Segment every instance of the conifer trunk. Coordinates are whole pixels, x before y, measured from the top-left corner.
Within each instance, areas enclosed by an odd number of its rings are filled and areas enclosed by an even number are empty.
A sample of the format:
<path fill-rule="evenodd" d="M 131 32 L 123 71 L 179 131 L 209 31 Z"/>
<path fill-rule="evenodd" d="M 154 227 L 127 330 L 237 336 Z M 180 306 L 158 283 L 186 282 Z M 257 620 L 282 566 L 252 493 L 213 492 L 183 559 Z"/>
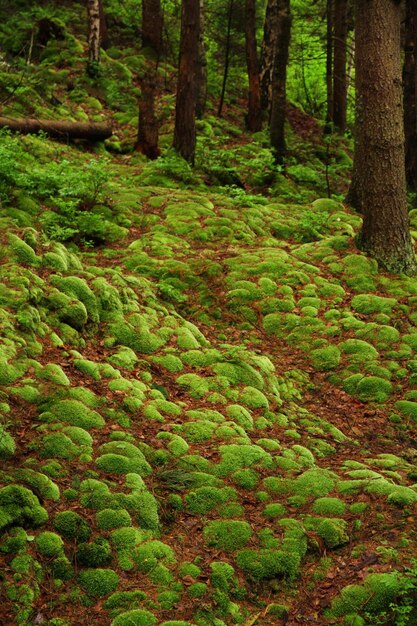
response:
<path fill-rule="evenodd" d="M 356 0 L 356 99 L 355 156 L 355 194 L 363 214 L 363 225 L 359 240 L 360 247 L 390 272 L 415 273 L 416 265 L 410 235 L 406 201 L 406 188 L 404 158 L 404 143 L 400 43 L 400 4 L 395 0 Z"/>
<path fill-rule="evenodd" d="M 200 0 L 200 25 L 199 48 L 198 60 L 197 83 L 197 96 L 196 115 L 198 119 L 203 118 L 205 112 L 207 100 L 207 62 L 204 38 L 205 22 L 205 13 L 204 0 Z"/>
<path fill-rule="evenodd" d="M 347 96 L 347 74 L 346 70 L 347 52 L 348 16 L 348 4 L 347 0 L 334 0 L 334 56 L 333 79 L 333 121 L 336 128 L 342 133 L 346 130 Z"/>
<path fill-rule="evenodd" d="M 262 126 L 261 109 L 260 82 L 256 35 L 256 0 L 246 0 L 245 7 L 245 27 L 246 59 L 249 84 L 248 105 L 248 110 L 246 120 L 246 125 L 248 130 L 254 132 L 260 131 Z"/>
<path fill-rule="evenodd" d="M 173 148 L 189 163 L 194 164 L 196 141 L 196 127 L 195 122 L 197 90 L 196 83 L 198 63 L 200 20 L 200 0 L 182 0 L 180 55 L 176 102 L 174 139 Z"/>
<path fill-rule="evenodd" d="M 88 53 L 87 72 L 90 77 L 94 78 L 98 75 L 100 63 L 101 14 L 100 5 L 101 0 L 87 0 L 88 30 Z"/>
<path fill-rule="evenodd" d="M 160 0 L 142 0 L 142 43 L 143 47 L 149 47 L 153 49 L 158 59 L 161 57 L 162 49 L 163 17 Z"/>
<path fill-rule="evenodd" d="M 266 11 L 264 26 L 264 34 L 262 43 L 261 54 L 260 82 L 261 84 L 261 105 L 263 111 L 269 111 L 271 102 L 271 92 L 272 76 L 278 24 L 278 4 L 277 0 L 268 0 Z"/>
<path fill-rule="evenodd" d="M 326 123 L 326 132 L 330 132 L 333 121 L 333 0 L 327 0 L 326 9 L 326 84 L 327 100 Z"/>
<path fill-rule="evenodd" d="M 275 159 L 278 164 L 283 164 L 286 152 L 285 131 L 286 91 L 286 79 L 291 29 L 291 23 L 290 0 L 278 0 L 278 24 L 274 60 L 272 80 L 272 95 L 270 125 L 270 140 Z"/>
<path fill-rule="evenodd" d="M 222 86 L 218 109 L 217 113 L 218 117 L 221 117 L 224 103 L 225 94 L 229 68 L 230 60 L 231 36 L 231 29 L 233 13 L 234 4 L 234 0 L 229 0 L 228 11 L 227 31 L 226 38 L 225 56 L 223 76 Z"/>
<path fill-rule="evenodd" d="M 410 189 L 417 190 L 417 82 L 416 78 L 417 64 L 417 0 L 407 0 L 406 5 L 405 37 L 403 75 L 404 97 L 404 114 L 405 148 L 406 178 Z"/>

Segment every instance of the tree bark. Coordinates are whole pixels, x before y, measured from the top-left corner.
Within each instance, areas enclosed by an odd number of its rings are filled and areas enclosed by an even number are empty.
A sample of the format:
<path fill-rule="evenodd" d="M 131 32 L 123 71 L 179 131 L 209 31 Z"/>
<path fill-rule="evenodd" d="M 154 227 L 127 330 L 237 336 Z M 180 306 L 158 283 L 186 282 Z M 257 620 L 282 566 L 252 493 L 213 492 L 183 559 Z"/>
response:
<path fill-rule="evenodd" d="M 331 131 L 333 120 L 333 0 L 327 0 L 326 9 L 326 84 L 327 100 L 326 123 L 325 132 L 329 133 Z"/>
<path fill-rule="evenodd" d="M 347 99 L 347 75 L 346 71 L 347 51 L 348 15 L 348 4 L 347 0 L 334 0 L 334 57 L 333 80 L 333 121 L 336 128 L 343 134 L 346 127 Z"/>
<path fill-rule="evenodd" d="M 403 75 L 404 99 L 404 113 L 405 147 L 406 179 L 409 186 L 413 191 L 417 190 L 417 82 L 416 78 L 417 64 L 417 0 L 407 0 L 406 5 L 405 37 Z"/>
<path fill-rule="evenodd" d="M 142 0 L 142 43 L 143 47 L 150 47 L 155 53 L 157 58 L 160 59 L 162 53 L 163 33 L 163 17 L 160 0 Z"/>
<path fill-rule="evenodd" d="M 286 150 L 285 133 L 286 84 L 286 79 L 292 19 L 290 9 L 290 0 L 278 0 L 278 24 L 274 60 L 272 82 L 272 94 L 270 128 L 270 140 L 275 159 L 278 164 L 284 164 Z"/>
<path fill-rule="evenodd" d="M 254 132 L 261 130 L 262 126 L 262 120 L 259 67 L 257 51 L 256 32 L 256 0 L 246 0 L 245 7 L 245 27 L 246 59 L 249 84 L 248 105 L 248 110 L 246 120 L 246 125 L 248 130 Z"/>
<path fill-rule="evenodd" d="M 204 38 L 205 22 L 204 0 L 200 0 L 200 27 L 199 48 L 198 61 L 197 84 L 197 96 L 196 115 L 198 119 L 203 118 L 205 112 L 207 99 L 207 62 Z"/>
<path fill-rule="evenodd" d="M 175 150 L 190 163 L 194 165 L 196 141 L 196 128 L 195 121 L 197 90 L 196 85 L 200 23 L 200 0 L 182 0 L 181 34 L 179 67 L 176 102 L 175 124 L 173 145 Z"/>
<path fill-rule="evenodd" d="M 88 55 L 87 72 L 90 77 L 95 78 L 99 74 L 100 58 L 100 40 L 101 36 L 100 31 L 101 22 L 100 15 L 100 4 L 101 0 L 87 0 L 88 28 Z"/>
<path fill-rule="evenodd" d="M 266 111 L 270 110 L 271 98 L 271 92 L 272 76 L 278 24 L 278 4 L 277 0 L 268 0 L 266 11 L 264 26 L 264 33 L 261 51 L 261 67 L 260 72 L 261 94 L 261 102 L 262 110 Z"/>
<path fill-rule="evenodd" d="M 221 117 L 223 108 L 228 74 L 230 59 L 231 35 L 231 29 L 233 13 L 234 4 L 234 0 L 229 0 L 228 11 L 227 33 L 226 38 L 225 58 L 223 76 L 222 87 L 220 99 L 217 113 L 218 117 Z"/>
<path fill-rule="evenodd" d="M 358 241 L 361 248 L 390 272 L 416 273 L 416 266 L 410 234 L 406 200 L 406 183 L 405 178 L 400 39 L 400 4 L 395 0 L 356 0 L 356 116 L 355 139 L 355 195 L 363 214 L 363 226 Z"/>
<path fill-rule="evenodd" d="M 101 141 L 112 136 L 112 130 L 110 126 L 104 123 L 88 123 L 48 120 L 41 120 L 29 118 L 14 118 L 0 117 L 0 128 L 6 127 L 12 130 L 25 134 L 34 134 L 41 131 L 47 133 L 49 136 L 62 139 L 87 139 L 93 141 Z"/>

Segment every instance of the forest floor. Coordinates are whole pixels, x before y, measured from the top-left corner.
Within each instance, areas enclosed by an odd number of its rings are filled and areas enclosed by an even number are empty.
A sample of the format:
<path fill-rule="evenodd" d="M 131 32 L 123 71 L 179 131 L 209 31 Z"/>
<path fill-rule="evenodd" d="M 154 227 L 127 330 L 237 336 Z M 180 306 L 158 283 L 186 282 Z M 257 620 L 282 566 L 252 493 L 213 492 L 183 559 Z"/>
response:
<path fill-rule="evenodd" d="M 2 207 L 2 277 L 0 311 L 3 336 L 0 351 L 0 481 L 0 559 L 3 579 L 0 624 L 183 626 L 338 624 L 411 624 L 416 574 L 417 438 L 417 282 L 412 278 L 387 275 L 355 248 L 353 237 L 360 226 L 360 217 L 335 200 L 323 199 L 301 204 L 248 193 L 233 186 L 222 192 L 189 182 L 176 179 L 157 162 L 147 169 L 129 156 L 91 160 L 76 149 L 35 138 L 23 140 L 23 150 L 36 160 L 30 184 L 25 178 L 11 205 Z M 74 229 L 66 244 L 56 242 L 65 227 Z M 47 196 L 54 185 L 59 202 L 52 209 Z M 64 183 L 77 189 L 63 194 Z M 76 188 L 80 176 L 87 187 Z M 70 202 L 78 194 L 78 209 Z"/>

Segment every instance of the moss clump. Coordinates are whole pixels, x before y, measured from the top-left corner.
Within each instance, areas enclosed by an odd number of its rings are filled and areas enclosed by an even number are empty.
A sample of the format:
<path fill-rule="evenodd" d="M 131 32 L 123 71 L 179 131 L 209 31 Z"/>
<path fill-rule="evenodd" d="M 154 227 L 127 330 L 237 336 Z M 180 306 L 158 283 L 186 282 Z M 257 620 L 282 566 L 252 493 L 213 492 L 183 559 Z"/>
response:
<path fill-rule="evenodd" d="M 53 532 L 45 531 L 36 537 L 35 541 L 38 552 L 43 556 L 48 557 L 54 557 L 58 556 L 63 552 L 63 548 L 64 544 L 60 536 Z"/>
<path fill-rule="evenodd" d="M 253 470 L 249 469 L 243 469 L 237 471 L 232 474 L 231 478 L 235 484 L 245 489 L 250 490 L 255 489 L 259 481 L 259 477 L 258 473 Z"/>
<path fill-rule="evenodd" d="M 402 589 L 402 581 L 397 571 L 392 573 L 376 574 L 370 574 L 363 585 L 349 585 L 343 589 L 340 595 L 333 600 L 330 613 L 331 617 L 339 617 L 350 614 L 359 613 L 363 611 L 373 614 L 377 614 L 386 611 L 399 595 Z"/>
<path fill-rule="evenodd" d="M 246 386 L 241 393 L 239 398 L 240 402 L 248 407 L 253 409 L 264 408 L 269 408 L 269 403 L 265 395 L 259 390 L 251 386 Z"/>
<path fill-rule="evenodd" d="M 184 368 L 183 364 L 180 358 L 172 354 L 167 354 L 160 357 L 152 357 L 152 361 L 156 363 L 168 371 L 172 373 L 176 373 L 182 371 Z"/>
<path fill-rule="evenodd" d="M 262 511 L 262 515 L 270 519 L 280 518 L 284 516 L 286 512 L 285 506 L 279 503 L 268 503 Z"/>
<path fill-rule="evenodd" d="M 206 594 L 207 590 L 207 584 L 199 582 L 191 584 L 188 588 L 188 594 L 190 598 L 200 598 L 204 596 Z"/>
<path fill-rule="evenodd" d="M 131 517 L 127 511 L 123 509 L 104 509 L 96 514 L 97 525 L 99 529 L 106 530 L 112 530 L 124 527 L 128 527 L 132 525 Z"/>
<path fill-rule="evenodd" d="M 14 439 L 6 430 L 4 426 L 0 423 L 0 460 L 4 460 L 14 455 L 16 448 L 16 444 Z"/>
<path fill-rule="evenodd" d="M 223 376 L 229 380 L 231 384 L 235 385 L 244 384 L 262 390 L 265 386 L 263 378 L 253 367 L 246 363 L 223 362 L 215 364 L 212 368 L 215 373 L 220 376 Z"/>
<path fill-rule="evenodd" d="M 99 468 L 107 472 L 121 474 L 136 473 L 142 476 L 149 476 L 152 472 L 152 468 L 146 460 L 144 455 L 134 444 L 124 441 L 113 441 L 100 446 L 99 451 L 101 455 L 96 462 Z"/>
<path fill-rule="evenodd" d="M 24 529 L 20 527 L 11 529 L 7 534 L 3 534 L 0 544 L 0 552 L 8 554 L 15 554 L 19 552 L 25 548 L 27 544 L 27 535 Z"/>
<path fill-rule="evenodd" d="M 186 501 L 189 511 L 194 514 L 204 514 L 224 503 L 236 500 L 237 495 L 235 490 L 231 488 L 201 487 L 196 490 L 191 492 L 186 495 Z"/>
<path fill-rule="evenodd" d="M 45 509 L 41 506 L 37 497 L 30 490 L 18 485 L 9 485 L 0 489 L 0 529 L 11 525 L 26 526 L 38 526 L 44 524 L 48 519 L 48 515 Z"/>
<path fill-rule="evenodd" d="M 40 376 L 41 379 L 48 380 L 58 385 L 63 386 L 69 386 L 70 382 L 68 378 L 62 369 L 59 365 L 53 363 L 49 363 L 43 367 Z"/>
<path fill-rule="evenodd" d="M 75 276 L 63 277 L 56 275 L 50 277 L 52 284 L 65 294 L 78 300 L 84 305 L 88 315 L 88 319 L 92 322 L 97 323 L 99 320 L 99 312 L 97 300 L 94 292 L 90 289 L 85 280 Z"/>
<path fill-rule="evenodd" d="M 329 471 L 324 469 L 309 469 L 292 481 L 289 487 L 292 492 L 296 495 L 304 495 L 308 497 L 316 497 L 326 496 L 334 488 L 337 477 L 336 475 Z"/>
<path fill-rule="evenodd" d="M 98 537 L 92 543 L 81 543 L 78 548 L 77 553 L 77 561 L 80 565 L 88 567 L 99 567 L 108 564 L 112 558 L 112 554 L 110 545 L 108 541 L 102 537 Z"/>
<path fill-rule="evenodd" d="M 144 592 L 140 591 L 129 591 L 127 592 L 116 592 L 110 596 L 103 604 L 103 606 L 106 610 L 119 609 L 130 609 L 135 607 L 145 600 L 147 596 Z"/>
<path fill-rule="evenodd" d="M 335 346 L 328 346 L 328 347 L 316 349 L 311 352 L 311 358 L 314 369 L 321 371 L 326 371 L 337 368 L 340 363 L 341 357 L 340 350 Z"/>
<path fill-rule="evenodd" d="M 344 520 L 336 518 L 327 518 L 318 522 L 317 527 L 317 533 L 324 541 L 327 547 L 331 549 L 345 544 L 349 542 L 349 536 L 347 533 L 347 522 Z"/>
<path fill-rule="evenodd" d="M 88 430 L 92 428 L 101 428 L 105 423 L 103 417 L 97 412 L 92 410 L 79 401 L 75 400 L 61 400 L 53 405 L 50 409 L 50 411 L 57 420 Z"/>
<path fill-rule="evenodd" d="M 400 413 L 404 416 L 409 418 L 413 420 L 413 421 L 417 421 L 417 402 L 413 402 L 404 400 L 402 400 L 395 403 L 394 408 Z"/>
<path fill-rule="evenodd" d="M 146 610 L 136 609 L 121 614 L 112 621 L 110 626 L 156 626 L 157 620 L 153 614 Z"/>
<path fill-rule="evenodd" d="M 203 536 L 206 543 L 210 546 L 220 549 L 231 551 L 237 550 L 244 547 L 248 542 L 252 535 L 252 530 L 250 525 L 246 522 L 235 520 L 225 520 L 223 521 L 217 521 L 209 522 L 204 529 Z"/>
<path fill-rule="evenodd" d="M 271 549 L 252 550 L 246 549 L 241 551 L 237 555 L 237 564 L 245 573 L 250 579 L 258 581 L 268 579 L 273 579 L 279 577 L 288 577 L 293 578 L 298 570 L 300 563 L 300 558 L 298 554 L 289 554 L 283 550 Z"/>
<path fill-rule="evenodd" d="M 393 298 L 389 298 L 377 296 L 370 294 L 359 294 L 361 295 L 354 296 L 351 303 L 352 309 L 362 314 L 385 313 L 390 314 L 393 308 L 398 302 Z"/>
<path fill-rule="evenodd" d="M 81 571 L 78 577 L 79 584 L 82 588 L 89 596 L 101 598 L 115 591 L 119 583 L 119 577 L 112 569 L 88 569 Z"/>
<path fill-rule="evenodd" d="M 376 376 L 370 376 L 368 377 L 363 377 L 358 383 L 356 389 L 356 394 L 361 401 L 367 401 L 384 402 L 388 398 L 392 391 L 392 385 L 389 381 Z"/>
<path fill-rule="evenodd" d="M 81 452 L 80 448 L 68 437 L 63 433 L 53 433 L 48 435 L 43 436 L 41 441 L 37 445 L 39 453 L 42 458 L 60 458 L 70 460 L 76 458 Z"/>
<path fill-rule="evenodd" d="M 366 362 L 378 359 L 379 355 L 376 349 L 372 345 L 365 341 L 357 339 L 349 339 L 339 344 L 340 350 L 344 353 L 350 356 L 351 360 L 359 363 Z"/>
<path fill-rule="evenodd" d="M 72 541 L 78 541 L 82 542 L 88 540 L 92 532 L 87 522 L 78 514 L 72 511 L 63 511 L 56 514 L 53 523 L 54 528 L 66 539 Z"/>
<path fill-rule="evenodd" d="M 338 498 L 326 497 L 316 499 L 313 505 L 313 511 L 320 515 L 329 515 L 333 516 L 342 515 L 345 511 L 346 505 L 343 501 Z"/>
<path fill-rule="evenodd" d="M 13 234 L 9 234 L 9 242 L 12 253 L 16 260 L 22 263 L 30 265 L 36 265 L 38 261 L 38 258 L 33 248 L 17 236 Z"/>
<path fill-rule="evenodd" d="M 146 573 L 151 572 L 159 563 L 166 564 L 175 563 L 175 558 L 173 550 L 167 545 L 160 541 L 147 541 L 136 548 L 132 553 L 132 557 L 139 571 Z"/>
<path fill-rule="evenodd" d="M 138 358 L 135 353 L 131 348 L 127 347 L 121 347 L 117 352 L 108 358 L 108 359 L 112 364 L 129 371 L 133 369 L 136 365 L 138 361 Z"/>

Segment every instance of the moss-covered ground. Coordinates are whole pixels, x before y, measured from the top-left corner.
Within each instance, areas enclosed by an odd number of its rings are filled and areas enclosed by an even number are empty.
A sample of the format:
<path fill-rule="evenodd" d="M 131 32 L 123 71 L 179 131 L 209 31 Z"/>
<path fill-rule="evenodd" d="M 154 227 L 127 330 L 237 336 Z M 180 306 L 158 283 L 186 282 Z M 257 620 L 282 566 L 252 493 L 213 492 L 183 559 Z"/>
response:
<path fill-rule="evenodd" d="M 121 136 L 109 148 L 69 146 L 39 137 L 0 136 L 1 195 L 0 376 L 0 624 L 187 626 L 334 624 L 396 624 L 399 607 L 414 603 L 409 572 L 417 555 L 415 524 L 417 493 L 417 283 L 415 278 L 388 276 L 354 247 L 361 219 L 338 200 L 325 198 L 324 167 L 317 155 L 323 147 L 302 135 L 307 119 L 290 110 L 292 155 L 286 176 L 271 167 L 264 135 L 236 139 L 237 118 L 200 121 L 199 153 L 195 172 L 169 152 L 152 164 L 136 153 L 118 155 L 133 129 L 135 63 L 147 61 L 113 48 L 103 59 L 108 72 L 97 95 L 81 75 L 75 53 L 82 44 L 72 37 L 71 96 L 58 92 L 63 102 L 55 117 L 105 117 L 115 110 Z M 335 143 L 332 186 L 341 195 L 349 156 Z M 12 99 L 6 114 L 38 114 L 36 97 Z M 172 98 L 167 96 L 165 146 L 172 139 Z M 126 81 L 125 101 L 114 102 L 120 80 Z M 35 77 L 57 70 L 40 60 Z M 227 147 L 234 157 L 233 166 L 225 162 Z"/>

